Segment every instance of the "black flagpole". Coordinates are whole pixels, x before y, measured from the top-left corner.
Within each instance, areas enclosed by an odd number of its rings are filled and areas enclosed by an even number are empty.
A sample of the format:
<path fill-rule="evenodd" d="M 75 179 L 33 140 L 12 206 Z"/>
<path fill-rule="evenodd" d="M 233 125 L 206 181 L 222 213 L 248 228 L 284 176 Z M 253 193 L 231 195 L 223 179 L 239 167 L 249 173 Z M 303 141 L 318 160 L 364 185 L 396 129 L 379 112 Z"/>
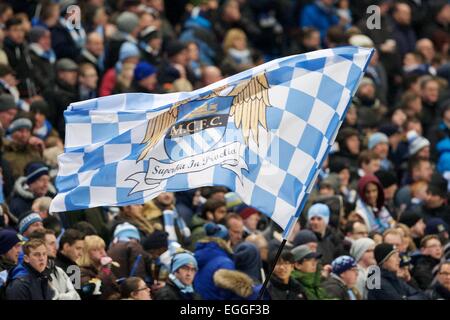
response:
<path fill-rule="evenodd" d="M 259 292 L 257 300 L 262 300 L 263 297 L 267 286 L 273 273 L 275 267 L 283 249 L 285 245 L 287 240 L 285 239 L 283 239 L 283 240 L 279 247 L 277 254 L 275 258 L 275 262 L 274 262 L 270 272 L 268 276 L 266 278 L 262 287 Z"/>

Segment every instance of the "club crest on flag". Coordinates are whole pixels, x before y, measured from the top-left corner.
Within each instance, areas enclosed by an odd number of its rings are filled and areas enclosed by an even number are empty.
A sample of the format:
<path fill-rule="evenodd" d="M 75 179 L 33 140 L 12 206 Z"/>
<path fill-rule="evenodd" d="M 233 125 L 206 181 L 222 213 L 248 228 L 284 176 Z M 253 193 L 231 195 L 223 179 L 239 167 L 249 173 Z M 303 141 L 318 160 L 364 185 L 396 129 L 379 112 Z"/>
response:
<path fill-rule="evenodd" d="M 221 87 L 202 97 L 194 100 L 184 100 L 174 104 L 169 110 L 149 120 L 143 142 L 144 148 L 136 161 L 143 161 L 151 152 L 152 148 L 163 139 L 165 151 L 171 162 L 163 162 L 150 156 L 148 169 L 144 176 L 142 172 L 131 175 L 127 180 L 134 180 L 137 184 L 130 193 L 156 188 L 164 180 L 178 174 L 202 171 L 214 166 L 220 165 L 224 168 L 231 170 L 240 178 L 242 174 L 241 170 L 248 170 L 244 157 L 245 148 L 251 139 L 258 145 L 260 140 L 259 133 L 259 125 L 267 131 L 266 110 L 270 105 L 268 92 L 269 86 L 265 73 L 241 81 L 235 85 L 228 85 Z M 234 127 L 241 130 L 243 143 L 236 141 L 228 143 L 223 139 L 230 121 L 234 123 Z"/>

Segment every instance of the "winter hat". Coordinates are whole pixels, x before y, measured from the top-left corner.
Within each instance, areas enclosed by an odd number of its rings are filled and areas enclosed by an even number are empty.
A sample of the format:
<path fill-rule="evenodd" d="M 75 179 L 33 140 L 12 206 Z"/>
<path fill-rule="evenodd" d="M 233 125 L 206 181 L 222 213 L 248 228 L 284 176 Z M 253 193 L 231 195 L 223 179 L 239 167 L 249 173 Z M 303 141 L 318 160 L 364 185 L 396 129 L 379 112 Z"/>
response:
<path fill-rule="evenodd" d="M 168 44 L 166 49 L 167 55 L 170 58 L 176 55 L 182 51 L 187 48 L 186 44 L 180 41 L 173 41 Z"/>
<path fill-rule="evenodd" d="M 300 230 L 295 236 L 292 242 L 294 247 L 295 247 L 309 243 L 313 242 L 315 243 L 319 242 L 318 241 L 317 237 L 314 232 L 308 229 L 302 229 L 304 230 Z"/>
<path fill-rule="evenodd" d="M 121 13 L 118 17 L 116 22 L 118 30 L 125 33 L 130 34 L 139 24 L 139 18 L 136 14 L 129 12 L 125 12 Z"/>
<path fill-rule="evenodd" d="M 0 97 L 0 112 L 8 111 L 8 110 L 17 108 L 16 104 L 12 95 L 8 94 L 1 94 Z"/>
<path fill-rule="evenodd" d="M 434 173 L 432 177 L 428 187 L 429 193 L 433 195 L 437 195 L 443 198 L 447 198 L 447 189 L 448 181 L 441 174 L 437 173 Z"/>
<path fill-rule="evenodd" d="M 175 272 L 180 268 L 184 266 L 189 264 L 193 265 L 195 269 L 199 269 L 198 268 L 197 262 L 195 258 L 191 253 L 185 252 L 180 252 L 182 253 L 177 253 L 173 255 L 171 265 L 171 273 Z"/>
<path fill-rule="evenodd" d="M 18 236 L 16 232 L 6 229 L 2 229 L 4 230 L 0 230 L 0 255 L 6 254 L 6 253 L 18 243 L 22 241 L 21 240 Z"/>
<path fill-rule="evenodd" d="M 151 64 L 147 62 L 139 62 L 136 66 L 134 70 L 134 78 L 136 81 L 140 81 L 156 73 L 156 68 Z"/>
<path fill-rule="evenodd" d="M 228 209 L 242 204 L 242 201 L 238 194 L 234 192 L 229 192 L 225 194 L 225 200 L 227 208 Z"/>
<path fill-rule="evenodd" d="M 35 26 L 29 31 L 28 35 L 30 44 L 31 43 L 35 43 L 39 41 L 45 34 L 47 32 L 49 32 L 49 30 L 41 26 Z"/>
<path fill-rule="evenodd" d="M 352 245 L 350 251 L 350 255 L 358 262 L 362 257 L 365 252 L 372 248 L 373 250 L 375 247 L 375 241 L 369 238 L 361 238 L 356 240 L 352 243 Z"/>
<path fill-rule="evenodd" d="M 243 207 L 240 211 L 239 209 L 238 214 L 243 218 L 241 219 L 245 220 L 251 216 L 251 215 L 255 214 L 259 214 L 259 212 L 254 208 L 249 206 L 245 206 L 247 207 Z"/>
<path fill-rule="evenodd" d="M 35 212 L 30 212 L 23 217 L 19 223 L 19 233 L 22 234 L 25 232 L 26 232 L 30 225 L 37 222 L 41 222 L 43 221 L 39 214 Z"/>
<path fill-rule="evenodd" d="M 320 182 L 319 187 L 320 189 L 324 187 L 328 187 L 332 189 L 337 193 L 338 193 L 340 185 L 340 178 L 338 174 L 336 173 L 330 173 L 327 177 Z"/>
<path fill-rule="evenodd" d="M 350 256 L 345 255 L 337 258 L 333 260 L 331 265 L 332 267 L 332 273 L 339 276 L 341 274 L 346 271 L 357 267 L 357 263 L 356 263 L 355 259 Z"/>
<path fill-rule="evenodd" d="M 379 244 L 375 247 L 374 252 L 375 259 L 378 265 L 381 266 L 385 261 L 389 259 L 390 256 L 399 251 L 393 246 L 395 245 L 384 243 L 380 243 L 382 244 Z"/>
<path fill-rule="evenodd" d="M 429 140 L 421 136 L 419 136 L 417 132 L 413 130 L 412 130 L 407 133 L 407 138 L 409 145 L 409 155 L 412 156 L 419 152 L 422 149 L 428 146 L 430 146 L 430 144 Z"/>
<path fill-rule="evenodd" d="M 389 141 L 387 136 L 383 133 L 379 132 L 376 132 L 369 137 L 368 144 L 368 149 L 370 150 L 374 148 L 377 145 L 381 143 L 386 143 L 387 145 Z"/>
<path fill-rule="evenodd" d="M 168 246 L 168 233 L 163 231 L 157 230 L 155 230 L 155 231 L 145 238 L 143 242 L 143 246 L 145 250 L 149 250 L 163 248 Z"/>
<path fill-rule="evenodd" d="M 126 42 L 122 44 L 119 51 L 119 61 L 123 62 L 126 59 L 132 57 L 140 57 L 140 53 L 138 47 L 134 44 L 130 42 Z"/>
<path fill-rule="evenodd" d="M 308 217 L 309 221 L 312 217 L 321 217 L 325 222 L 327 224 L 329 223 L 330 213 L 329 207 L 327 205 L 320 203 L 316 203 L 309 208 L 308 213 Z"/>
<path fill-rule="evenodd" d="M 204 228 L 207 236 L 220 238 L 226 240 L 228 239 L 228 231 L 226 227 L 224 225 L 220 224 L 216 224 L 212 222 L 211 222 L 204 224 Z"/>
<path fill-rule="evenodd" d="M 438 234 L 446 231 L 448 232 L 449 231 L 449 227 L 447 223 L 441 218 L 432 218 L 427 221 L 425 231 L 425 235 Z"/>
<path fill-rule="evenodd" d="M 160 36 L 160 34 L 157 28 L 153 26 L 149 26 L 142 31 L 140 33 L 140 40 L 144 42 L 144 43 L 148 43 L 150 40 L 161 37 Z"/>
<path fill-rule="evenodd" d="M 47 166 L 45 166 L 45 164 L 41 162 L 30 162 L 32 163 L 28 163 L 24 170 L 26 178 L 26 181 L 28 185 L 34 182 L 44 175 L 49 175 L 49 170 Z"/>
<path fill-rule="evenodd" d="M 391 123 L 387 123 L 389 124 L 384 124 L 379 127 L 378 132 L 384 133 L 385 135 L 389 137 L 397 133 L 401 133 L 401 131 L 400 127 L 395 124 Z"/>
<path fill-rule="evenodd" d="M 254 243 L 247 242 L 242 242 L 235 247 L 234 254 L 234 260 L 236 269 L 245 273 L 250 276 L 254 279 L 261 279 L 261 274 L 262 262 L 260 256 L 259 250 Z"/>
<path fill-rule="evenodd" d="M 342 170 L 351 168 L 350 167 L 349 162 L 343 158 L 339 158 L 337 157 L 334 159 L 330 159 L 329 166 L 330 172 L 333 173 L 340 173 Z"/>
<path fill-rule="evenodd" d="M 49 112 L 49 106 L 47 102 L 45 100 L 41 99 L 40 100 L 36 100 L 31 103 L 30 106 L 30 111 L 33 112 L 43 114 L 47 116 Z"/>
<path fill-rule="evenodd" d="M 25 128 L 31 131 L 33 125 L 32 124 L 31 120 L 27 118 L 18 118 L 11 123 L 8 129 L 9 133 L 11 134 L 18 130 Z"/>
<path fill-rule="evenodd" d="M 364 47 L 369 48 L 373 48 L 374 46 L 374 42 L 368 36 L 361 34 L 357 34 L 352 36 L 349 38 L 349 44 L 353 46 Z"/>
<path fill-rule="evenodd" d="M 406 210 L 401 216 L 399 222 L 404 224 L 410 228 L 414 226 L 420 219 L 423 219 L 423 216 L 420 211 L 416 210 Z"/>
<path fill-rule="evenodd" d="M 139 232 L 137 228 L 133 225 L 127 222 L 120 224 L 115 228 L 114 235 L 114 239 L 124 240 L 128 241 L 132 239 L 135 239 L 139 241 L 141 240 Z"/>
<path fill-rule="evenodd" d="M 395 175 L 392 171 L 384 170 L 379 170 L 373 174 L 377 177 L 383 187 L 383 188 L 387 188 L 398 183 Z"/>
<path fill-rule="evenodd" d="M 56 71 L 78 71 L 78 65 L 72 60 L 68 58 L 63 58 L 61 59 L 60 59 L 56 62 L 55 67 Z"/>
<path fill-rule="evenodd" d="M 293 254 L 295 263 L 296 262 L 302 262 L 302 260 L 307 259 L 316 258 L 314 259 L 319 259 L 322 255 L 318 253 L 313 251 L 305 244 L 306 245 L 301 245 L 294 248 L 291 252 Z"/>

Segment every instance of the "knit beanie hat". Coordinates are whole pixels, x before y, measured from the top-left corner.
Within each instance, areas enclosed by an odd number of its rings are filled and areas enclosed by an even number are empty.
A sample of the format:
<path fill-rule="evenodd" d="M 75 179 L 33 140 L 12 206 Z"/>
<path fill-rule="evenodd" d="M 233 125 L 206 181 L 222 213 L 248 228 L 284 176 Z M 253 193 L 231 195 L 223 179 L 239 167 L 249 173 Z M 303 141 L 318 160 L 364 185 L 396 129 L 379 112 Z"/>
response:
<path fill-rule="evenodd" d="M 25 232 L 26 232 L 30 225 L 37 222 L 41 222 L 43 221 L 39 214 L 35 212 L 30 212 L 30 213 L 24 216 L 19 223 L 18 229 L 19 227 L 19 233 L 22 234 Z"/>
<path fill-rule="evenodd" d="M 8 129 L 8 132 L 11 134 L 21 129 L 25 128 L 29 130 L 31 130 L 33 125 L 32 124 L 31 120 L 27 118 L 18 118 L 11 123 Z"/>
<path fill-rule="evenodd" d="M 309 220 L 313 217 L 321 217 L 325 222 L 327 225 L 329 222 L 330 214 L 330 210 L 328 206 L 324 204 L 320 203 L 316 203 L 309 208 L 308 213 L 308 220 Z"/>
<path fill-rule="evenodd" d="M 238 211 L 238 214 L 243 218 L 241 219 L 245 220 L 254 214 L 259 214 L 259 212 L 254 208 L 249 206 L 245 206 L 245 207 Z"/>
<path fill-rule="evenodd" d="M 393 185 L 398 183 L 395 175 L 392 171 L 384 170 L 378 170 L 378 171 L 373 174 L 379 179 L 379 180 L 383 188 L 387 188 Z"/>
<path fill-rule="evenodd" d="M 376 132 L 369 137 L 368 144 L 368 149 L 370 150 L 374 148 L 377 145 L 381 143 L 383 143 L 388 144 L 389 142 L 388 138 L 385 134 L 380 132 Z"/>
<path fill-rule="evenodd" d="M 350 255 L 358 262 L 362 257 L 366 251 L 372 248 L 373 250 L 375 247 L 375 241 L 369 238 L 360 238 L 353 242 L 350 251 Z"/>
<path fill-rule="evenodd" d="M 317 237 L 314 232 L 308 229 L 302 229 L 304 230 L 300 230 L 295 236 L 292 243 L 293 243 L 294 248 L 295 247 L 309 243 L 313 242 L 315 243 L 319 242 L 318 241 Z"/>
<path fill-rule="evenodd" d="M 395 245 L 384 243 L 380 243 L 382 244 L 379 244 L 375 247 L 374 252 L 375 259 L 378 265 L 381 266 L 385 261 L 389 259 L 390 256 L 399 251 L 393 246 Z"/>
<path fill-rule="evenodd" d="M 172 257 L 171 268 L 171 273 L 175 272 L 180 268 L 184 266 L 189 264 L 193 265 L 195 269 L 198 269 L 198 265 L 196 260 L 194 256 L 190 253 L 184 252 L 180 252 L 182 253 L 177 253 Z"/>
<path fill-rule="evenodd" d="M 145 238 L 144 243 L 143 241 L 143 246 L 145 250 L 149 250 L 163 248 L 168 246 L 168 233 L 163 231 L 157 230 L 155 230 L 155 231 Z"/>
<path fill-rule="evenodd" d="M 126 11 L 119 15 L 116 22 L 118 30 L 125 33 L 130 34 L 139 24 L 139 18 L 136 14 Z"/>
<path fill-rule="evenodd" d="M 357 264 L 354 258 L 345 255 L 339 257 L 334 260 L 333 261 L 331 265 L 332 267 L 332 273 L 333 273 L 338 276 L 344 272 L 353 268 L 357 267 Z"/>
<path fill-rule="evenodd" d="M 138 229 L 133 225 L 127 222 L 126 222 L 116 226 L 114 233 L 114 239 L 123 240 L 129 241 L 131 239 L 135 239 L 139 241 L 141 240 L 140 235 Z"/>
<path fill-rule="evenodd" d="M 139 62 L 136 66 L 134 70 L 134 78 L 136 81 L 140 81 L 156 73 L 156 68 L 151 64 L 147 62 Z"/>
<path fill-rule="evenodd" d="M 126 42 L 122 44 L 119 51 L 119 61 L 123 62 L 126 59 L 132 57 L 140 57 L 140 53 L 138 47 L 134 44 L 130 42 Z"/>
<path fill-rule="evenodd" d="M 12 95 L 8 94 L 1 94 L 0 97 L 0 112 L 6 111 L 8 110 L 17 108 L 16 104 Z"/>
<path fill-rule="evenodd" d="M 412 156 L 419 152 L 422 149 L 428 146 L 430 146 L 430 144 L 429 140 L 421 136 L 419 136 L 417 132 L 413 130 L 412 130 L 407 133 L 407 138 L 409 145 L 409 155 Z"/>
<path fill-rule="evenodd" d="M 16 232 L 6 229 L 2 229 L 4 230 L 0 230 L 0 255 L 6 254 L 6 253 L 18 243 L 21 241 Z"/>
<path fill-rule="evenodd" d="M 228 231 L 226 227 L 224 225 L 220 224 L 216 224 L 212 222 L 211 222 L 204 224 L 204 228 L 207 236 L 220 238 L 226 240 L 228 239 Z"/>
<path fill-rule="evenodd" d="M 26 181 L 28 185 L 34 182 L 44 175 L 49 175 L 49 170 L 47 166 L 44 163 L 40 162 L 32 162 L 27 164 L 24 171 L 26 177 Z"/>
<path fill-rule="evenodd" d="M 47 32 L 49 32 L 49 30 L 41 26 L 35 26 L 29 31 L 28 36 L 30 44 L 31 43 L 35 43 L 39 41 L 45 34 Z"/>

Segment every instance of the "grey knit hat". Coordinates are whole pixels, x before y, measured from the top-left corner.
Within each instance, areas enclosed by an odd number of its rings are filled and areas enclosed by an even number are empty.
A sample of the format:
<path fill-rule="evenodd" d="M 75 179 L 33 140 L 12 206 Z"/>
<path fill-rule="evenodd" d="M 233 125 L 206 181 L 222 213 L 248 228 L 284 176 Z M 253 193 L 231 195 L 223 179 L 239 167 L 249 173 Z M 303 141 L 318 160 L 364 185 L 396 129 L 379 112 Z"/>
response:
<path fill-rule="evenodd" d="M 370 249 L 374 249 L 376 244 L 375 244 L 374 240 L 373 240 L 369 238 L 361 238 L 356 240 L 352 243 L 352 245 L 350 251 L 350 255 L 358 262 L 362 257 L 366 251 Z"/>
<path fill-rule="evenodd" d="M 123 12 L 118 16 L 117 21 L 117 27 L 119 31 L 129 34 L 139 25 L 139 19 L 137 15 L 133 13 L 129 12 Z"/>
<path fill-rule="evenodd" d="M 12 95 L 8 94 L 1 94 L 0 97 L 0 112 L 7 111 L 7 110 L 17 108 L 16 104 Z"/>
<path fill-rule="evenodd" d="M 50 32 L 45 28 L 41 26 L 34 26 L 30 31 L 28 35 L 29 41 L 31 43 L 35 43 L 37 42 L 44 36 L 46 32 Z"/>
<path fill-rule="evenodd" d="M 9 128 L 8 130 L 11 134 L 18 130 L 23 129 L 21 128 L 26 128 L 30 130 L 31 130 L 33 125 L 32 124 L 31 120 L 27 118 L 18 118 L 11 123 Z"/>

